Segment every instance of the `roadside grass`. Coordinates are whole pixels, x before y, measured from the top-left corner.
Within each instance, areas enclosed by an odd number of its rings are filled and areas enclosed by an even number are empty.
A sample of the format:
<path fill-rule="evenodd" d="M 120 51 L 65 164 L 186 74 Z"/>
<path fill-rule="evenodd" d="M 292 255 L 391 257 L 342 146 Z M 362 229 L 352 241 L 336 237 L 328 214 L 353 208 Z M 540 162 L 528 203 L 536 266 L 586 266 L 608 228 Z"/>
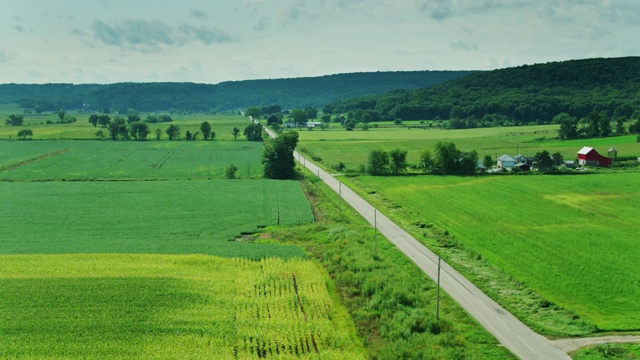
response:
<path fill-rule="evenodd" d="M 327 269 L 339 294 L 352 317 L 372 359 L 516 359 L 510 352 L 498 344 L 496 340 L 445 294 L 441 292 L 440 320 L 435 320 L 436 294 L 436 285 L 412 262 L 384 238 L 378 237 L 377 258 L 373 253 L 373 229 L 353 210 L 343 203 L 339 212 L 338 195 L 312 175 L 303 183 L 317 222 L 286 228 L 267 228 L 265 236 L 276 241 L 295 244 L 303 247 Z"/>
<path fill-rule="evenodd" d="M 0 182 L 0 213 L 7 215 L 0 218 L 0 226 L 3 230 L 0 239 L 0 254 L 122 253 L 167 253 L 180 254 L 199 253 L 230 257 L 240 256 L 252 259 L 274 256 L 285 258 L 305 258 L 305 253 L 299 247 L 268 243 L 257 243 L 232 241 L 243 233 L 255 233 L 262 227 L 269 225 L 283 225 L 313 222 L 313 215 L 297 181 L 277 181 L 264 179 L 256 180 L 78 182 Z"/>
<path fill-rule="evenodd" d="M 75 255 L 40 255 L 0 256 L 0 319 L 0 358 L 47 359 L 67 358 L 102 359 L 142 358 L 155 359 L 178 358 L 183 359 L 280 358 L 365 359 L 365 351 L 344 308 L 330 298 L 326 278 L 319 266 L 308 260 L 294 260 L 266 259 L 258 262 L 235 258 L 228 259 L 202 255 L 148 255 L 79 254 Z"/>
<path fill-rule="evenodd" d="M 572 359 L 577 360 L 631 360 L 640 358 L 640 344 L 601 344 L 582 349 L 571 354 Z"/>
<path fill-rule="evenodd" d="M 574 336 L 596 331 L 637 331 L 640 327 L 640 289 L 636 275 L 639 271 L 637 259 L 632 255 L 638 252 L 637 218 L 640 200 L 635 173 L 613 173 L 607 174 L 576 176 L 511 176 L 455 177 L 426 176 L 412 177 L 364 177 L 344 179 L 376 205 L 386 209 L 386 213 L 443 256 L 454 262 L 484 290 L 538 331 L 554 336 Z"/>
<path fill-rule="evenodd" d="M 591 146 L 605 156 L 610 147 L 615 146 L 619 156 L 640 155 L 640 143 L 636 142 L 636 135 L 591 139 L 583 139 L 567 141 L 556 140 L 558 125 L 528 126 L 487 128 L 454 130 L 394 128 L 373 128 L 367 131 L 346 131 L 342 129 L 316 130 L 311 131 L 303 130 L 299 131 L 300 137 L 299 149 L 308 155 L 319 156 L 323 161 L 317 163 L 327 169 L 334 168 L 340 161 L 346 165 L 347 170 L 357 171 L 361 165 L 366 165 L 368 155 L 370 151 L 380 149 L 389 150 L 396 148 L 408 151 L 408 162 L 416 165 L 423 150 L 432 150 L 438 141 L 454 142 L 457 148 L 463 151 L 476 150 L 481 160 L 484 155 L 491 155 L 493 160 L 506 153 L 514 156 L 516 152 L 532 157 L 539 151 L 546 150 L 550 153 L 560 152 L 566 160 L 577 159 L 577 152 L 584 146 Z"/>
<path fill-rule="evenodd" d="M 212 142 L 196 141 L 147 141 L 143 142 L 129 141 L 81 141 L 62 140 L 58 141 L 0 141 L 0 180 L 22 181 L 65 180 L 145 180 L 225 178 L 225 167 L 233 163 L 239 168 L 236 174 L 236 178 L 261 178 L 263 170 L 261 162 L 261 155 L 264 149 L 262 143 L 245 141 L 216 141 Z"/>

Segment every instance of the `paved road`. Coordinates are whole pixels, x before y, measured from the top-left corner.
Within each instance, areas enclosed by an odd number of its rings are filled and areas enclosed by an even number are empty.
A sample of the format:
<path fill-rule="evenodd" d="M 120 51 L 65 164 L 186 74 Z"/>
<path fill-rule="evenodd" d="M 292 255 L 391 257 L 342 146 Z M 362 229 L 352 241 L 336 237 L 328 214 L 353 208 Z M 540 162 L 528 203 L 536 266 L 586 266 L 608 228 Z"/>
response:
<path fill-rule="evenodd" d="M 559 359 L 571 359 L 568 355 L 544 337 L 536 333 L 499 305 L 449 265 L 442 260 L 441 265 L 441 287 L 504 346 L 520 358 L 526 360 L 542 359 L 546 360 Z M 344 201 L 348 203 L 373 226 L 375 221 L 378 231 L 383 235 L 416 264 L 426 274 L 433 279 L 437 279 L 438 257 L 405 231 L 390 220 L 353 191 L 340 183 L 337 179 L 311 162 L 297 152 L 294 153 L 295 158 L 312 173 L 319 177 L 330 187 L 335 191 L 341 193 Z M 264 128 L 271 137 L 276 136 L 271 130 Z"/>

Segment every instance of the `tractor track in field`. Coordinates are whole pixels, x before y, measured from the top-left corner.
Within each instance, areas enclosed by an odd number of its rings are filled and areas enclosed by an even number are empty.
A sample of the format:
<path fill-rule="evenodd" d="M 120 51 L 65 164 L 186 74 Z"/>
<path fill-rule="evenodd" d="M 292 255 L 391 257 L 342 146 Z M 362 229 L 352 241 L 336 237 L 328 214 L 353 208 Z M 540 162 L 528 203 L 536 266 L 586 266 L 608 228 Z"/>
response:
<path fill-rule="evenodd" d="M 582 348 L 595 345 L 598 345 L 611 343 L 622 344 L 620 343 L 635 344 L 640 343 L 640 335 L 607 335 L 609 336 L 578 338 L 570 338 L 553 340 L 552 343 L 564 351 L 568 353 L 574 352 Z"/>
<path fill-rule="evenodd" d="M 64 149 L 45 154 L 32 158 L 19 162 L 7 165 L 3 167 L 0 167 L 0 171 L 7 171 L 14 170 L 21 167 L 28 165 L 35 162 L 66 153 L 70 151 L 70 149 Z"/>

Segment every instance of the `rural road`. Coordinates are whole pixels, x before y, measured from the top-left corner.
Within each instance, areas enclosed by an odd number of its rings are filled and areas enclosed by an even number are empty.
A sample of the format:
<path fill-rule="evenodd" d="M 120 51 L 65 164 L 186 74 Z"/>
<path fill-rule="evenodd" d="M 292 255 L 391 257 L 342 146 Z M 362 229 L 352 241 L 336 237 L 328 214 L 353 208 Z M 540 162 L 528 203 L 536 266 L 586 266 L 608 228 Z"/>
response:
<path fill-rule="evenodd" d="M 546 338 L 536 333 L 499 305 L 448 264 L 442 261 L 440 281 L 441 287 L 504 346 L 521 359 L 526 360 L 542 359 L 546 360 L 559 359 L 571 359 L 568 355 Z M 372 226 L 376 223 L 378 231 L 390 241 L 419 267 L 423 272 L 436 282 L 438 269 L 438 257 L 409 234 L 390 220 L 347 186 L 342 186 L 338 180 L 295 151 L 293 156 L 312 173 L 322 180 L 337 193 L 341 193 L 343 200 L 349 204 L 369 222 Z M 265 131 L 272 137 L 277 136 L 274 132 L 264 127 Z"/>

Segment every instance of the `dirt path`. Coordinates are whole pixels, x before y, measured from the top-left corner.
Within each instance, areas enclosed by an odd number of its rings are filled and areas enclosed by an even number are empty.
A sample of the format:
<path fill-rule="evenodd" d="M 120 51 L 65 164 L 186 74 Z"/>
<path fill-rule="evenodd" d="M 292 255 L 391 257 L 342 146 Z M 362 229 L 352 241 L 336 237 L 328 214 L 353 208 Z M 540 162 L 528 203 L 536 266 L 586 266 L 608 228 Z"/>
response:
<path fill-rule="evenodd" d="M 601 344 L 610 343 L 640 343 L 640 336 L 627 335 L 629 336 L 607 336 L 599 337 L 581 338 L 577 338 L 553 340 L 552 343 L 559 348 L 568 353 L 576 351 L 584 347 Z"/>

